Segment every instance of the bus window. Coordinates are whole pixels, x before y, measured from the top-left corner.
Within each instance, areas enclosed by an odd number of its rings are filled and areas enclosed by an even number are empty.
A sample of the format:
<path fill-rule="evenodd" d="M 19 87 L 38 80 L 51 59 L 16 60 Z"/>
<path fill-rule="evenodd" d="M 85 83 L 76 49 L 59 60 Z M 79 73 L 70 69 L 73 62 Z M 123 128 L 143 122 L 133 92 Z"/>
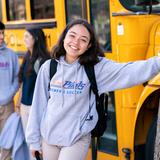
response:
<path fill-rule="evenodd" d="M 26 15 L 25 4 L 25 0 L 8 0 L 6 1 L 7 7 L 7 20 L 22 20 L 26 19 Z"/>
<path fill-rule="evenodd" d="M 54 9 L 54 7 L 53 0 L 32 0 L 31 3 L 31 13 L 32 19 L 44 19 L 55 18 Z"/>
<path fill-rule="evenodd" d="M 98 0 L 100 1 L 95 0 L 91 0 L 91 8 L 90 6 L 91 14 L 91 22 L 93 25 L 95 29 L 98 39 L 99 42 L 101 46 L 104 50 L 105 51 L 111 51 L 111 41 L 110 30 L 110 26 L 109 9 L 109 1 L 103 0 Z"/>
<path fill-rule="evenodd" d="M 0 21 L 2 21 L 2 9 L 1 4 L 2 2 L 0 0 Z"/>
<path fill-rule="evenodd" d="M 143 5 L 142 1 L 134 0 L 120 0 L 121 4 L 126 8 L 129 10 L 137 12 L 140 11 L 148 12 L 149 10 L 150 5 L 149 7 L 149 5 L 147 6 Z M 152 0 L 152 12 L 154 13 L 158 12 L 159 14 L 160 10 L 160 0 Z M 144 1 L 144 3 L 148 3 L 149 4 L 149 1 Z"/>
<path fill-rule="evenodd" d="M 67 0 L 65 1 L 66 3 L 66 11 L 67 19 L 66 17 L 67 21 L 68 22 L 75 19 L 80 18 L 82 18 L 82 4 L 80 0 Z"/>

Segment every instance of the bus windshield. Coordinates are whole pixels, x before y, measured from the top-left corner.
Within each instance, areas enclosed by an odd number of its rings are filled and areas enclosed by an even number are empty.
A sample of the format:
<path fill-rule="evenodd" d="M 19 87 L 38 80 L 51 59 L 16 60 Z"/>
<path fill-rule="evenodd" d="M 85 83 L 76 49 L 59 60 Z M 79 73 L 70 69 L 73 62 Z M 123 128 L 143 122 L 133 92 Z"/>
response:
<path fill-rule="evenodd" d="M 147 12 L 149 11 L 149 7 L 150 1 L 148 0 L 144 2 L 144 0 L 120 0 L 120 3 L 127 9 L 131 11 L 138 12 L 140 11 Z M 152 0 L 152 13 L 155 13 L 160 12 L 160 0 Z M 145 2 L 147 5 L 144 5 Z"/>

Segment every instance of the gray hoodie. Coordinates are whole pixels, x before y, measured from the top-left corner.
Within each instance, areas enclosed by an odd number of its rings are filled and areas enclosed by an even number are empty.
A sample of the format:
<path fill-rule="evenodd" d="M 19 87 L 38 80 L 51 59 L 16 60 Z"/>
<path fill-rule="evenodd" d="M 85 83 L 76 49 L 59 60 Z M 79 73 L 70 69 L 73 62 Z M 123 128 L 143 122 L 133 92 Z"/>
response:
<path fill-rule="evenodd" d="M 15 94 L 18 89 L 19 86 L 18 81 L 18 75 L 19 69 L 18 56 L 10 49 L 6 47 L 5 43 L 1 46 L 0 47 L 0 80 L 0 105 L 4 105 L 10 102 L 13 98 Z"/>
<path fill-rule="evenodd" d="M 49 80 L 49 74 L 50 60 L 46 61 L 42 66 L 38 74 L 35 89 L 32 105 L 27 128 L 26 137 L 31 149 L 37 150 L 41 149 L 41 136 L 49 144 L 53 145 L 64 146 L 69 146 L 73 144 L 80 138 L 84 135 L 88 134 L 95 126 L 98 119 L 95 104 L 95 95 L 92 93 L 90 97 L 89 93 L 90 83 L 86 74 L 83 66 L 79 64 L 78 60 L 71 64 L 66 63 L 66 62 L 62 56 L 58 62 L 57 71 L 51 80 Z M 160 57 L 155 57 L 145 61 L 141 61 L 126 63 L 117 63 L 113 61 L 109 60 L 105 58 L 100 58 L 100 62 L 95 65 L 95 69 L 97 84 L 98 84 L 99 94 L 106 92 L 129 87 L 145 82 L 150 79 L 157 74 L 160 70 Z M 94 116 L 92 120 L 88 120 L 90 115 Z M 50 83 L 50 89 L 48 92 L 48 87 L 49 81 Z"/>

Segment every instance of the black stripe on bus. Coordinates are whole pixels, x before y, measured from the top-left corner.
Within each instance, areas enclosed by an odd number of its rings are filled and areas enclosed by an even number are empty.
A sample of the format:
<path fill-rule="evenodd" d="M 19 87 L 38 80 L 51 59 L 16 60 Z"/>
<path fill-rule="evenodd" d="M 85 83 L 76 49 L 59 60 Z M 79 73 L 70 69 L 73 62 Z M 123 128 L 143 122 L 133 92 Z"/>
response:
<path fill-rule="evenodd" d="M 7 29 L 23 29 L 27 27 L 33 26 L 33 27 L 48 28 L 53 28 L 57 26 L 56 22 L 42 22 L 38 23 L 29 23 L 15 24 L 6 24 L 5 27 Z"/>

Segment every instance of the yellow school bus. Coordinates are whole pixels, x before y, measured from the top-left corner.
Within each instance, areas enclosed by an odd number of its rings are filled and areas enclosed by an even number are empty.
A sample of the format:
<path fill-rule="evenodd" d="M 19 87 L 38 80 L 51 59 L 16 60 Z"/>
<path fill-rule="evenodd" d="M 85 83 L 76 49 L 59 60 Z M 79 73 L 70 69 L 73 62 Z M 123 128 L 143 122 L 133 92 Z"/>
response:
<path fill-rule="evenodd" d="M 60 34 L 68 22 L 79 17 L 87 19 L 93 26 L 95 30 L 100 43 L 105 52 L 106 57 L 114 60 L 118 62 L 125 62 L 139 60 L 144 60 L 150 57 L 160 54 L 160 0 L 0 0 L 0 19 L 6 24 L 6 42 L 9 47 L 13 48 L 20 57 L 23 56 L 26 50 L 23 43 L 23 35 L 25 27 L 32 25 L 42 27 L 45 33 L 49 50 L 55 44 Z M 108 110 L 109 117 L 107 121 L 107 128 L 103 136 L 98 141 L 98 153 L 97 160 L 153 160 L 156 125 L 160 93 L 160 75 L 158 75 L 151 80 L 143 84 L 133 87 L 109 93 L 109 103 Z M 96 158 L 91 156 L 91 151 L 89 151 L 87 160 L 95 160 Z"/>

